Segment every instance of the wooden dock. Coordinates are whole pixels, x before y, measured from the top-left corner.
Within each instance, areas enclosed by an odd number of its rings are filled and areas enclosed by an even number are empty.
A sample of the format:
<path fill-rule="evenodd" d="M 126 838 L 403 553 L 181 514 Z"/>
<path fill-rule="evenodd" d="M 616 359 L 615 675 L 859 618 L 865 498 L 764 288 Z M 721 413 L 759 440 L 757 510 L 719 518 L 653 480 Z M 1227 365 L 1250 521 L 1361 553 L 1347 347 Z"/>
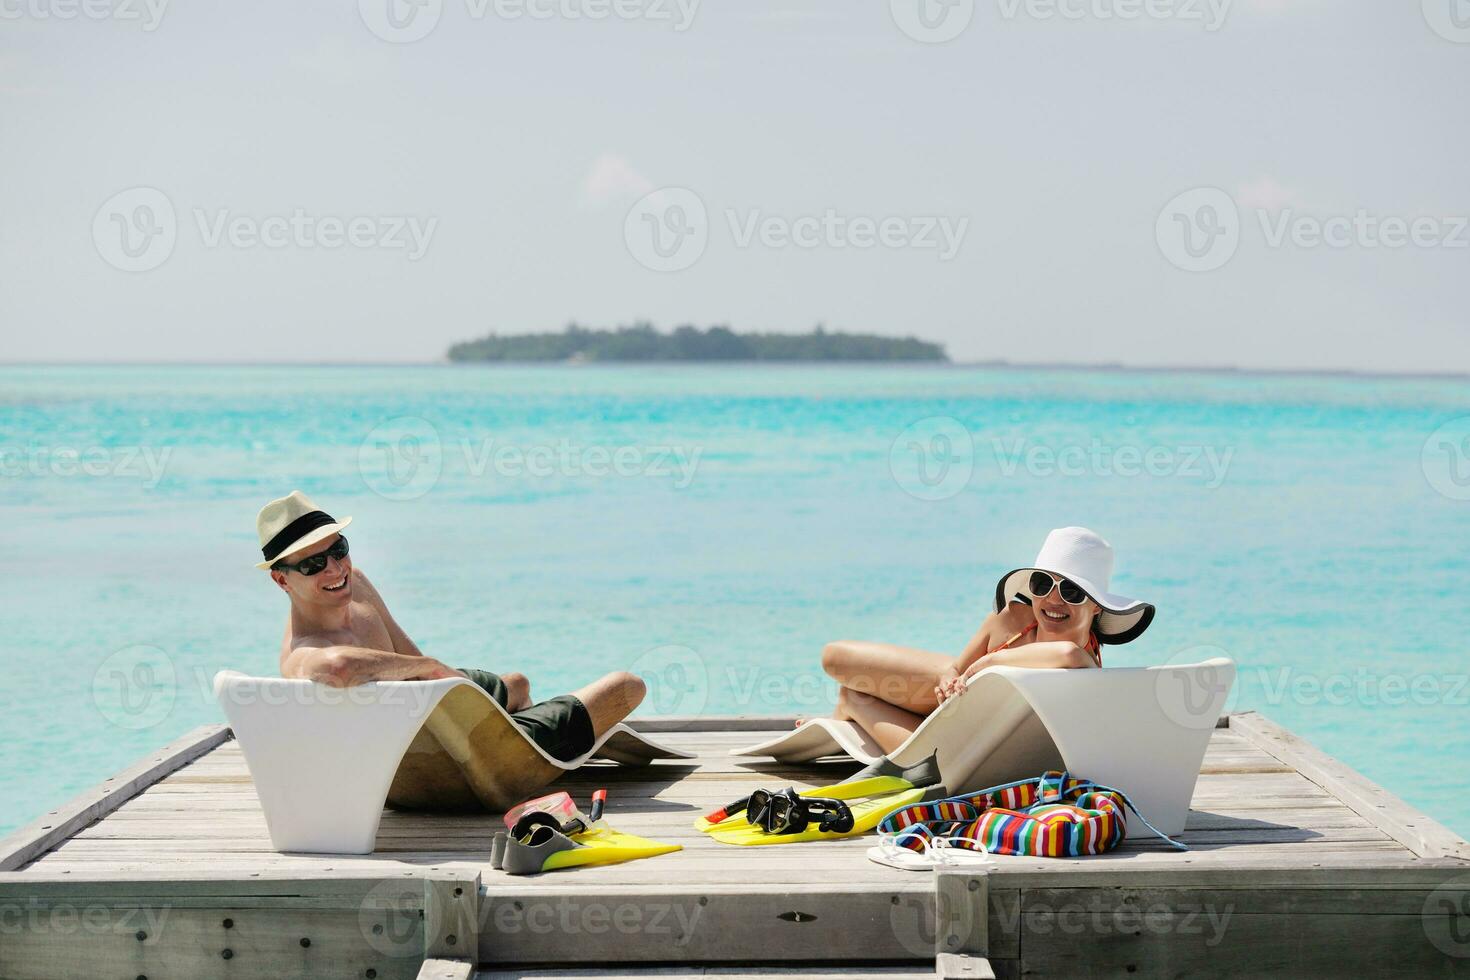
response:
<path fill-rule="evenodd" d="M 609 821 L 621 830 L 685 845 L 682 852 L 640 861 L 516 878 L 490 868 L 488 854 L 499 817 L 385 813 L 373 856 L 284 855 L 273 852 L 244 761 L 227 728 L 201 729 L 0 843 L 0 977 L 12 979 L 397 978 L 771 977 L 1192 976 L 1470 976 L 1470 844 L 1261 715 L 1230 715 L 1214 733 L 1198 781 L 1182 854 L 1155 841 L 1133 840 L 1111 854 L 1081 859 L 996 858 L 992 866 L 919 873 L 890 870 L 865 859 L 873 838 L 760 848 L 723 847 L 692 830 L 694 816 L 761 786 L 813 786 L 837 781 L 855 768 L 842 762 L 792 768 L 731 757 L 726 750 L 767 737 L 790 720 L 714 719 L 644 724 L 697 759 L 638 770 L 591 765 L 558 783 L 583 802 L 597 786 L 610 789 Z"/>

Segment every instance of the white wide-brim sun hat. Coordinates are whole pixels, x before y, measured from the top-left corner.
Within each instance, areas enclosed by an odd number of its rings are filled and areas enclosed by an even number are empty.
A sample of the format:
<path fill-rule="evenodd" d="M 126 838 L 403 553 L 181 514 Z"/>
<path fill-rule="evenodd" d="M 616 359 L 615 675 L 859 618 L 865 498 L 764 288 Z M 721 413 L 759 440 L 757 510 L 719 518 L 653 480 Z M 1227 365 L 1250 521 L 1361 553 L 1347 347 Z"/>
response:
<path fill-rule="evenodd" d="M 268 569 L 282 557 L 322 541 L 339 532 L 351 523 L 351 516 L 338 520 L 321 510 L 297 489 L 285 497 L 274 500 L 263 507 L 257 516 L 257 529 L 261 550 L 265 560 L 256 564 L 258 569 Z"/>
<path fill-rule="evenodd" d="M 1101 609 L 1094 631 L 1100 642 L 1116 645 L 1129 642 L 1143 633 L 1154 618 L 1155 608 L 1151 603 L 1110 592 L 1109 585 L 1114 563 L 1114 551 L 1109 543 L 1093 531 L 1080 527 L 1066 527 L 1052 530 L 1048 535 L 1033 565 L 1013 570 L 1000 578 L 995 593 L 995 611 L 999 612 L 1018 596 L 1030 603 L 1029 577 L 1033 571 L 1039 570 L 1070 580 L 1080 586 Z"/>

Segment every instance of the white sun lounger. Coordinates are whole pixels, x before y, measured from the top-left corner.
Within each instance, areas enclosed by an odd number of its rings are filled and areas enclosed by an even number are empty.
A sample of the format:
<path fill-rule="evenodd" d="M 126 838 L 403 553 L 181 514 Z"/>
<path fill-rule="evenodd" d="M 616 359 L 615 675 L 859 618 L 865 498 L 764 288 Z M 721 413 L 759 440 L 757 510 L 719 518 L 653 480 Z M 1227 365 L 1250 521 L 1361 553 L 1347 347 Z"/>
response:
<path fill-rule="evenodd" d="M 1205 750 L 1235 678 L 1235 664 L 1225 657 L 1190 665 L 1067 670 L 998 666 L 984 669 L 971 679 L 964 694 L 943 704 L 887 759 L 904 768 L 935 754 L 948 793 L 958 795 L 1057 769 L 1121 790 L 1159 831 L 1172 836 L 1182 831 Z M 819 717 L 775 739 L 731 752 L 735 755 L 772 757 L 789 764 L 834 756 L 848 756 L 870 766 L 885 758 L 880 747 L 854 723 Z"/>
<path fill-rule="evenodd" d="M 691 755 L 659 745 L 624 724 L 614 725 L 584 756 L 565 762 L 550 757 L 529 739 L 502 708 L 479 687 L 466 679 L 372 683 L 350 688 L 334 688 L 303 680 L 252 677 L 224 670 L 214 678 L 214 690 L 241 747 L 264 812 L 272 843 L 277 851 L 371 854 L 385 803 L 405 809 L 474 809 L 498 813 L 538 792 L 557 777 L 596 757 L 627 765 L 644 765 L 656 759 L 686 759 Z"/>

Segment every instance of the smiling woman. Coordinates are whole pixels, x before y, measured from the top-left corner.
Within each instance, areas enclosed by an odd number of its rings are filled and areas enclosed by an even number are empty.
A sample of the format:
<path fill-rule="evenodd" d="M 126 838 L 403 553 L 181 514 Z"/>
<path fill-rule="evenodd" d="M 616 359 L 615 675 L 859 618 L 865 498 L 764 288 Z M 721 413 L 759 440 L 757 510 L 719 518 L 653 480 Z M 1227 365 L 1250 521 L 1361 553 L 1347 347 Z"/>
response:
<path fill-rule="evenodd" d="M 896 749 L 939 704 L 964 692 L 969 679 L 987 667 L 999 665 L 1058 668 L 1102 667 L 1101 643 L 1123 644 L 1141 635 L 1153 619 L 1153 605 L 1111 593 L 1108 588 L 1113 566 L 1113 548 L 1095 532 L 1077 526 L 1052 530 L 1033 565 L 1004 574 L 997 584 L 994 610 L 958 657 L 881 643 L 840 641 L 826 645 L 822 658 L 823 669 L 840 684 L 835 718 L 855 722 L 887 752 Z"/>

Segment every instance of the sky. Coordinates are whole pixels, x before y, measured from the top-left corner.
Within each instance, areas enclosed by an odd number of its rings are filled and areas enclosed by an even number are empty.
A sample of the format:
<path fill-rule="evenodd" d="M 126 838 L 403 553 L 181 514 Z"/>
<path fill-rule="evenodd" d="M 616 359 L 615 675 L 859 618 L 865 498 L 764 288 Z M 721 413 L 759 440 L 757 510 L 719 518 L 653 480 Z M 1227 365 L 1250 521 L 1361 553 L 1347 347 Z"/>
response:
<path fill-rule="evenodd" d="M 430 362 L 452 343 L 486 334 L 648 322 L 784 331 L 826 328 L 937 339 L 956 360 L 1470 372 L 1469 278 L 1470 0 L 263 0 L 0 0 L 0 360 L 13 361 Z"/>

